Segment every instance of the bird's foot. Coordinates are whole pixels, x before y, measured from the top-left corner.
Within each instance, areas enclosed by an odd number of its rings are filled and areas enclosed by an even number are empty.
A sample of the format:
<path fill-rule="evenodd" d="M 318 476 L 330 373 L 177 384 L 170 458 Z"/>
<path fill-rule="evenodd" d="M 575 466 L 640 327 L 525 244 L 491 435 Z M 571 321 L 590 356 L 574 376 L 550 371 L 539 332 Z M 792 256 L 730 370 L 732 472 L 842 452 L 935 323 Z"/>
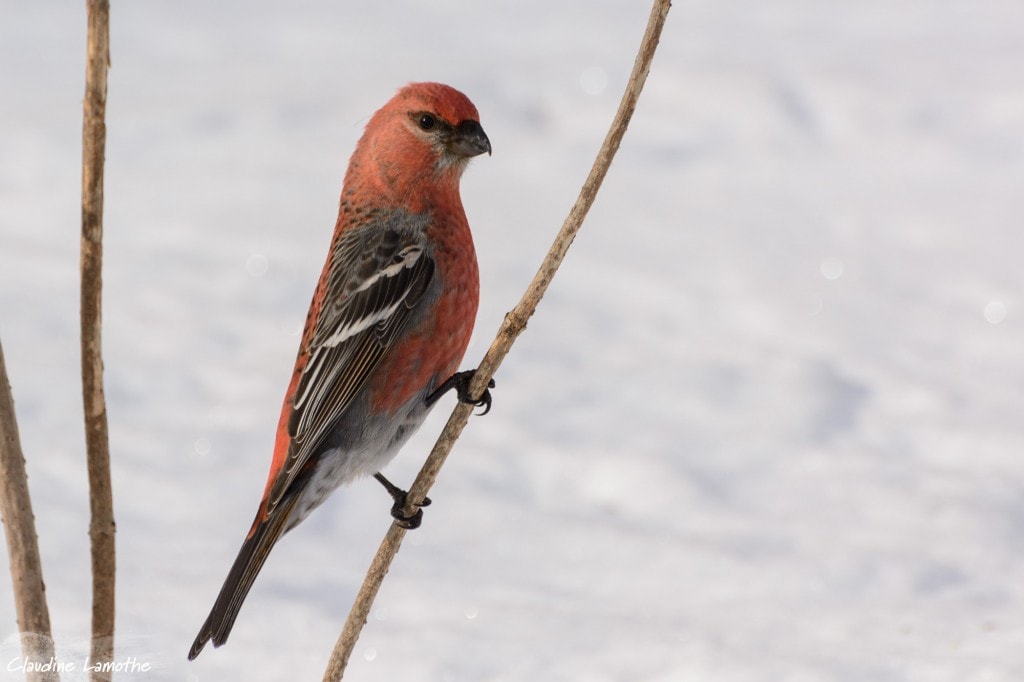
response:
<path fill-rule="evenodd" d="M 429 497 L 425 497 L 423 501 L 417 505 L 416 511 L 411 515 L 406 515 L 405 510 L 409 493 L 392 483 L 379 472 L 373 475 L 377 481 L 381 483 L 392 498 L 394 503 L 391 509 L 391 514 L 396 524 L 405 529 L 415 529 L 421 525 L 423 514 L 422 507 L 428 506 L 432 503 Z"/>
<path fill-rule="evenodd" d="M 460 402 L 478 407 L 483 407 L 484 409 L 480 416 L 486 415 L 490 411 L 492 403 L 492 398 L 489 388 L 495 388 L 495 382 L 493 378 L 489 381 L 487 386 L 479 398 L 474 399 L 469 391 L 470 385 L 475 375 L 477 370 L 467 370 L 453 374 L 432 393 L 427 398 L 427 405 L 431 406 L 443 395 L 448 391 L 454 389 Z"/>

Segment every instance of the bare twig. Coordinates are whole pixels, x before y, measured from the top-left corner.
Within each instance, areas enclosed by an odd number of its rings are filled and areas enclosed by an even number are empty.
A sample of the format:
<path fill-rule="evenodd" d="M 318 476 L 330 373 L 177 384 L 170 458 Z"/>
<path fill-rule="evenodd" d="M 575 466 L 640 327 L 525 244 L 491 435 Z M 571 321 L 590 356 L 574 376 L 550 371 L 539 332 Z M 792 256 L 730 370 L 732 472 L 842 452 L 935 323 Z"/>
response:
<path fill-rule="evenodd" d="M 101 342 L 103 173 L 105 160 L 107 77 L 109 66 L 109 0 L 88 0 L 87 66 L 83 121 L 81 264 L 81 341 L 83 396 L 91 515 L 90 530 L 93 588 L 90 680 L 110 680 L 107 663 L 112 662 L 115 609 L 115 539 L 107 419 L 103 382 Z"/>
<path fill-rule="evenodd" d="M 647 76 L 671 4 L 670 0 L 655 0 L 644 37 L 621 103 L 602 146 L 575 203 L 532 282 L 517 305 L 506 316 L 496 337 L 479 366 L 470 388 L 471 395 L 479 396 L 525 327 L 554 276 L 593 202 L 626 130 Z M 381 584 L 400 546 L 406 531 L 396 524 L 392 524 L 378 550 L 333 651 L 323 678 L 324 682 L 335 682 L 342 679 L 350 656 Z M 405 513 L 411 515 L 426 496 L 447 456 L 464 428 L 473 409 L 471 405 L 458 403 L 434 447 L 409 491 Z"/>
<path fill-rule="evenodd" d="M 2 348 L 0 346 L 0 514 L 5 529 L 19 630 L 21 634 L 23 661 L 27 679 L 50 682 L 60 680 L 56 671 L 45 671 L 45 665 L 54 660 L 54 650 L 36 533 L 23 455 L 21 448 L 11 391 L 6 371 Z"/>

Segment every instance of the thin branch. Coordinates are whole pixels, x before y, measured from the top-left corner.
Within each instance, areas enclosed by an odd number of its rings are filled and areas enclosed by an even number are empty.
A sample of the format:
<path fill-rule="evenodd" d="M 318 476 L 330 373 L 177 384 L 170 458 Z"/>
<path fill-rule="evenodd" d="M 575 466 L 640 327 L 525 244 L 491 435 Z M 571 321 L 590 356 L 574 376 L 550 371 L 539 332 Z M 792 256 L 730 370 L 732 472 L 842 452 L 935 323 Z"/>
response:
<path fill-rule="evenodd" d="M 470 389 L 472 395 L 479 396 L 498 368 L 536 309 L 586 217 L 625 133 L 646 79 L 671 4 L 670 0 L 655 0 L 645 33 L 626 89 L 608 133 L 575 203 L 533 280 L 517 305 L 506 315 L 495 339 L 478 367 Z M 349 659 L 382 582 L 400 546 L 406 530 L 392 523 L 374 558 L 333 651 L 323 678 L 324 682 L 336 682 L 342 678 Z M 433 449 L 409 491 L 405 513 L 410 516 L 426 496 L 445 460 L 469 419 L 473 409 L 471 405 L 458 403 Z"/>
<path fill-rule="evenodd" d="M 54 649 L 40 558 L 23 454 L 21 448 L 12 395 L 6 371 L 2 348 L 0 346 L 0 515 L 5 529 L 19 630 L 21 634 L 23 661 L 27 679 L 42 682 L 59 681 L 59 676 L 55 671 L 39 672 L 40 667 L 54 660 Z"/>
<path fill-rule="evenodd" d="M 83 121 L 81 263 L 81 341 L 84 414 L 91 513 L 90 529 L 93 598 L 92 609 L 92 638 L 90 656 L 90 680 L 110 680 L 110 673 L 104 670 L 104 665 L 112 661 L 115 612 L 115 537 L 106 406 L 103 387 L 103 371 L 101 345 L 103 173 L 105 160 L 107 76 L 110 63 L 109 50 L 109 0 L 88 0 L 87 66 Z"/>

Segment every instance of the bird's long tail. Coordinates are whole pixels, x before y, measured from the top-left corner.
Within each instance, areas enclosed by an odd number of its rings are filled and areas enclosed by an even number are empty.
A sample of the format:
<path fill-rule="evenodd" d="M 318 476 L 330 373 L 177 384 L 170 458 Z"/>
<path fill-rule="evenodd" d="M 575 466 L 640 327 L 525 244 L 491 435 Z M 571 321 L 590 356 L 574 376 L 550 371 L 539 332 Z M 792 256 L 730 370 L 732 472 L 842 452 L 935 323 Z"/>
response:
<path fill-rule="evenodd" d="M 209 615 L 200 630 L 188 654 L 189 661 L 195 659 L 210 640 L 216 648 L 226 642 L 242 604 L 273 547 L 287 528 L 287 521 L 299 495 L 290 495 L 281 502 L 269 519 L 262 522 L 257 521 L 241 548 Z"/>

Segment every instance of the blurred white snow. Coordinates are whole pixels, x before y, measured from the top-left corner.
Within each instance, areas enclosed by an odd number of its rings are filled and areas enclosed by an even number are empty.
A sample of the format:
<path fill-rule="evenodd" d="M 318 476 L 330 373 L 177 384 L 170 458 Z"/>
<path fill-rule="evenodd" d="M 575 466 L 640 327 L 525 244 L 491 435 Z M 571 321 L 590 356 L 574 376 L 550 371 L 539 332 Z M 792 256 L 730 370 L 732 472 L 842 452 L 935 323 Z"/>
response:
<path fill-rule="evenodd" d="M 1024 267 L 1024 4 L 1002 1 L 726 2 L 676 2 L 631 129 L 594 209 L 543 305 L 498 375 L 493 413 L 472 421 L 442 475 L 422 529 L 408 536 L 350 666 L 353 680 L 1011 681 L 1024 672 Z M 617 104 L 647 17 L 645 2 L 247 3 L 155 0 L 114 5 L 108 122 L 104 338 L 118 531 L 118 655 L 152 662 L 148 680 L 318 679 L 388 519 L 388 501 L 372 481 L 346 488 L 278 546 L 245 605 L 228 645 L 186 665 L 185 656 L 248 527 L 265 480 L 277 415 L 312 288 L 326 254 L 346 160 L 368 116 L 406 81 L 450 82 L 475 100 L 495 153 L 471 164 L 462 187 L 481 262 L 483 302 L 467 366 L 474 364 L 530 278 L 575 196 Z M 85 32 L 83 3 L 4 3 L 0 26 L 0 326 L 29 472 L 59 656 L 85 650 L 89 624 L 88 512 L 77 365 L 78 199 Z M 409 482 L 448 414 L 446 402 L 388 471 L 394 481 Z M 9 586 L 0 585 L 0 634 L 16 630 Z M 10 638 L 0 649 L 0 679 L 21 679 L 6 666 L 19 655 Z"/>

